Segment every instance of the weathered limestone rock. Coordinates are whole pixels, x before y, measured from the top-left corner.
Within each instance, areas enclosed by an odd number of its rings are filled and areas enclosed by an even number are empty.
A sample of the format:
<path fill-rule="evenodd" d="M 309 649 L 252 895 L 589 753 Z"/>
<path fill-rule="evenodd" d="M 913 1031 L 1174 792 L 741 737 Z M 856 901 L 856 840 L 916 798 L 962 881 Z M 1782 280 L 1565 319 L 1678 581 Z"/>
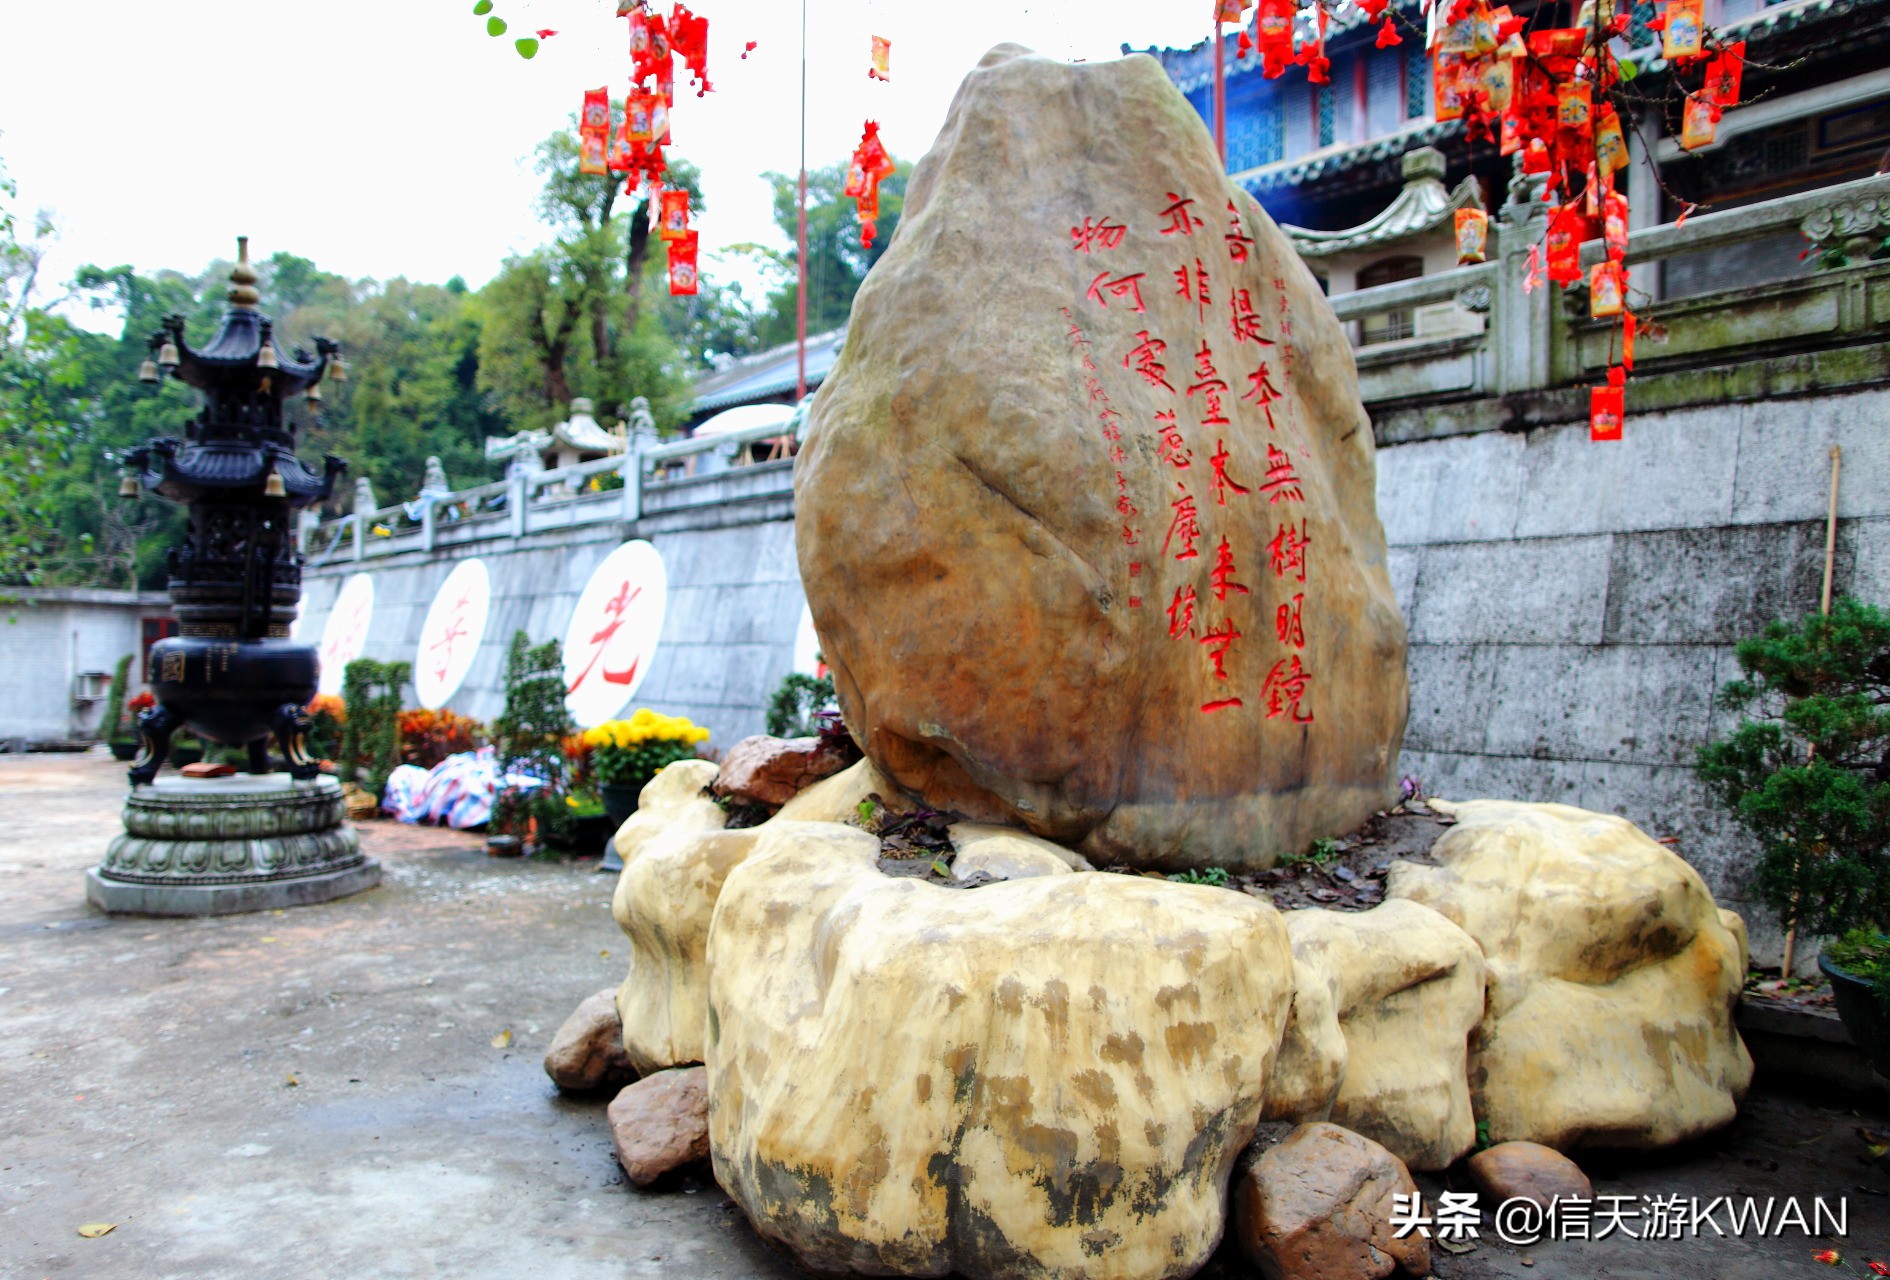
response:
<path fill-rule="evenodd" d="M 1468 1075 L 1469 1041 L 1484 1012 L 1484 960 L 1472 937 L 1435 911 L 1408 900 L 1391 900 L 1367 912 L 1295 911 L 1283 915 L 1294 953 L 1296 1002 L 1267 1091 L 1267 1118 L 1329 1119 L 1385 1146 L 1410 1168 L 1442 1170 L 1472 1148 L 1476 1138 Z"/>
<path fill-rule="evenodd" d="M 609 1105 L 607 1114 L 618 1159 L 630 1181 L 640 1189 L 650 1186 L 667 1173 L 709 1157 L 707 1073 L 700 1066 L 659 1071 L 625 1087 Z"/>
<path fill-rule="evenodd" d="M 1592 1199 L 1592 1183 L 1574 1161 L 1551 1148 L 1532 1142 L 1511 1141 L 1497 1144 L 1470 1157 L 1466 1164 L 1471 1178 L 1493 1208 L 1516 1196 L 1529 1199 L 1547 1211 L 1555 1200 Z"/>
<path fill-rule="evenodd" d="M 618 993 L 625 1051 L 639 1074 L 702 1061 L 707 997 L 704 961 L 711 916 L 725 875 L 752 851 L 759 828 L 723 831 L 726 815 L 704 791 L 718 770 L 712 762 L 687 759 L 664 768 L 640 793 L 638 811 L 619 829 L 614 844 L 624 864 L 612 900 L 612 914 L 631 943 L 630 965 Z"/>
<path fill-rule="evenodd" d="M 583 1092 L 623 1086 L 635 1078 L 636 1072 L 623 1046 L 622 1027 L 616 1004 L 618 990 L 609 987 L 586 998 L 557 1030 L 544 1061 L 546 1073 L 560 1089 Z"/>
<path fill-rule="evenodd" d="M 1192 1274 L 1220 1240 L 1227 1174 L 1253 1131 L 1290 996 L 1290 954 L 1279 916 L 1266 904 L 1221 890 L 1111 874 L 1053 874 L 961 891 L 879 873 L 877 839 L 839 824 L 791 823 L 778 817 L 762 827 L 759 846 L 723 883 L 709 942 L 711 1135 L 717 1178 L 759 1230 L 817 1273 L 1148 1279 Z"/>
<path fill-rule="evenodd" d="M 783 804 L 808 786 L 843 769 L 852 762 L 843 751 L 822 745 L 820 737 L 785 739 L 756 734 L 737 743 L 728 750 L 712 788 L 716 794 L 743 801 L 775 806 Z"/>
<path fill-rule="evenodd" d="M 796 471 L 797 544 L 802 577 L 849 726 L 879 769 L 934 807 L 1024 827 L 1103 862 L 1151 867 L 1255 866 L 1361 821 L 1393 792 L 1407 701 L 1404 628 L 1385 568 L 1385 540 L 1375 511 L 1373 443 L 1345 333 L 1283 235 L 1251 197 L 1229 183 L 1201 121 L 1151 58 L 1067 65 L 1006 45 L 992 50 L 964 82 L 935 147 L 913 173 L 897 234 L 855 299 L 846 350 L 818 396 Z"/>
<path fill-rule="evenodd" d="M 1379 1280 L 1400 1266 L 1409 1277 L 1430 1275 L 1429 1241 L 1415 1231 L 1397 1240 L 1392 1223 L 1394 1195 L 1416 1195 L 1416 1188 L 1405 1166 L 1386 1148 L 1338 1125 L 1317 1122 L 1302 1125 L 1278 1144 L 1244 1160 L 1233 1196 L 1237 1239 L 1244 1254 L 1268 1280 Z"/>
<path fill-rule="evenodd" d="M 962 881 L 977 872 L 1002 880 L 1093 870 L 1088 861 L 1078 854 L 1015 829 L 975 823 L 960 823 L 949 827 L 948 833 L 957 852 L 951 864 L 953 875 Z"/>
<path fill-rule="evenodd" d="M 1434 808 L 1455 813 L 1459 821 L 1432 849 L 1439 866 L 1394 863 L 1387 896 L 1421 902 L 1449 918 L 1480 944 L 1489 970 L 1485 1017 L 1473 1045 L 1470 1077 L 1475 1108 L 1494 1141 L 1529 1140 L 1567 1151 L 1582 1146 L 1652 1148 L 1698 1136 L 1730 1121 L 1751 1077 L 1752 1063 L 1731 1021 L 1744 976 L 1741 941 L 1725 924 L 1697 872 L 1624 819 L 1560 805 L 1477 801 Z"/>

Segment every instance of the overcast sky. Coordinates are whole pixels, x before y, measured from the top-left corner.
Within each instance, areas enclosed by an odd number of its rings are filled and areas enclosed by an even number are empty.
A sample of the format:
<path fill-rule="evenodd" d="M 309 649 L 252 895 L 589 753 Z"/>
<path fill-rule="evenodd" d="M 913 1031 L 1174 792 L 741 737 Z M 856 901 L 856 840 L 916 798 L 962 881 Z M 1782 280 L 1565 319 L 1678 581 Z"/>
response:
<path fill-rule="evenodd" d="M 247 233 L 258 257 L 286 249 L 348 276 L 485 283 L 507 254 L 531 249 L 545 237 L 533 214 L 532 146 L 576 111 L 584 89 L 608 83 L 615 97 L 627 87 L 626 25 L 610 0 L 495 0 L 511 31 L 491 40 L 468 0 L 168 0 L 0 0 L 8 51 L 0 78 L 0 159 L 19 185 L 21 209 L 50 208 L 61 227 L 53 274 L 62 279 L 83 262 L 198 270 Z M 843 159 L 871 116 L 896 155 L 916 160 L 931 145 L 959 80 L 989 46 L 1009 39 L 1062 58 L 1113 59 L 1122 45 L 1188 45 L 1207 34 L 1208 0 L 1061 0 L 808 0 L 808 165 Z M 701 99 L 678 83 L 674 149 L 700 165 L 709 213 L 699 222 L 705 248 L 776 239 L 763 171 L 793 171 L 799 154 L 800 8 L 793 0 L 702 0 L 696 11 L 710 20 L 712 93 Z M 872 34 L 892 39 L 892 82 L 866 77 Z M 512 51 L 511 38 L 543 26 L 559 30 L 529 63 Z"/>

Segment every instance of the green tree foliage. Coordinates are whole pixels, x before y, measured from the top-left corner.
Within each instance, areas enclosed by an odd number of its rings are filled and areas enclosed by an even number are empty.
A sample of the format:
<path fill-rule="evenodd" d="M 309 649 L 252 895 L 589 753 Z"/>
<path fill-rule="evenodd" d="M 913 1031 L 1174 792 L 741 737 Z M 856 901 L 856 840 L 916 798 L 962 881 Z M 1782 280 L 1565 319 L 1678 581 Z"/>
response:
<path fill-rule="evenodd" d="M 1795 624 L 1779 621 L 1736 646 L 1743 676 L 1722 690 L 1723 705 L 1749 714 L 1731 735 L 1699 751 L 1699 776 L 1762 846 L 1755 883 L 1783 922 L 1821 933 L 1842 933 L 1861 925 L 1890 925 L 1890 613 L 1846 597 L 1836 602 L 1829 617 L 1813 615 Z"/>
<path fill-rule="evenodd" d="M 623 200 L 622 181 L 579 174 L 574 130 L 540 144 L 541 213 L 551 237 L 547 245 L 510 261 L 487 287 L 347 279 L 293 253 L 279 252 L 257 264 L 263 303 L 286 349 L 309 348 L 318 333 L 344 345 L 350 377 L 326 386 L 319 419 L 291 404 L 306 458 L 335 452 L 387 502 L 417 493 L 427 456 L 438 455 L 455 486 L 470 486 L 498 477 L 483 450 L 487 437 L 548 425 L 564 416 L 572 396 L 589 395 L 606 423 L 639 394 L 648 398 L 660 427 L 675 428 L 686 416 L 690 377 L 709 352 L 751 341 L 752 318 L 736 291 L 688 300 L 668 297 L 660 241 L 650 240 L 648 202 Z M 213 262 L 200 273 L 86 265 L 54 295 L 40 270 L 56 232 L 49 218 L 18 215 L 15 189 L 0 166 L 0 585 L 164 586 L 166 550 L 180 538 L 186 513 L 169 501 L 116 498 L 121 460 L 130 449 L 157 436 L 179 436 L 198 411 L 197 395 L 171 378 L 155 389 L 138 381 L 148 339 L 167 315 L 182 314 L 192 343 L 208 341 L 227 307 L 229 261 Z M 67 317 L 87 305 L 124 322 L 117 336 L 86 332 Z M 701 200 L 694 168 L 677 160 L 670 179 Z M 351 485 L 328 508 L 332 515 L 352 508 Z"/>
<path fill-rule="evenodd" d="M 543 428 L 564 417 L 573 396 L 590 396 L 601 419 L 624 415 L 633 396 L 646 396 L 659 425 L 674 425 L 687 414 L 689 364 L 663 314 L 671 300 L 658 280 L 664 256 L 651 248 L 649 200 L 624 200 L 622 177 L 581 174 L 574 128 L 551 135 L 537 147 L 536 168 L 544 183 L 537 210 L 555 235 L 551 243 L 510 260 L 484 292 L 485 320 L 479 351 L 479 384 L 517 427 Z M 703 210 L 696 169 L 676 158 L 667 177 L 672 186 L 690 191 L 695 212 Z"/>
<path fill-rule="evenodd" d="M 895 171 L 880 183 L 880 214 L 872 248 L 862 246 L 856 201 L 844 195 L 846 164 L 809 171 L 807 200 L 808 274 L 808 333 L 822 333 L 846 324 L 854 297 L 872 266 L 882 257 L 900 221 L 911 164 L 897 160 Z M 796 332 L 798 288 L 796 249 L 783 253 L 758 249 L 784 276 L 784 283 L 770 294 L 756 330 L 763 347 L 794 341 Z M 797 241 L 797 175 L 771 172 L 765 175 L 774 188 L 774 223 L 793 246 Z"/>
<path fill-rule="evenodd" d="M 409 682 L 412 664 L 400 661 L 385 663 L 363 658 L 349 663 L 344 670 L 343 698 L 346 713 L 337 763 L 343 780 L 355 781 L 378 800 L 384 795 L 387 779 L 400 762 L 399 717 L 402 706 L 401 689 Z"/>

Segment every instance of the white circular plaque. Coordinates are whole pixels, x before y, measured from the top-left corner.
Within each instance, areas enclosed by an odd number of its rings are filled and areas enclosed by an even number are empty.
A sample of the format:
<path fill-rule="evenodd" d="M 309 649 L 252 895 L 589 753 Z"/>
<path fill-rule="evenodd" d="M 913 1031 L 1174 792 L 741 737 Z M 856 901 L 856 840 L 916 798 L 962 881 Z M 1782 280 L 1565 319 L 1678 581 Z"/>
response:
<path fill-rule="evenodd" d="M 821 645 L 811 612 L 811 607 L 804 606 L 795 643 L 793 666 L 795 672 L 817 678 L 827 675 L 829 668 L 821 659 Z"/>
<path fill-rule="evenodd" d="M 428 710 L 438 710 L 458 691 L 469 671 L 484 636 L 490 609 L 490 577 L 482 560 L 474 558 L 461 563 L 447 576 L 435 596 L 424 621 L 414 662 L 413 683 L 421 705 Z"/>
<path fill-rule="evenodd" d="M 648 541 L 638 540 L 621 545 L 598 566 L 580 596 L 564 638 L 563 653 L 567 705 L 580 727 L 591 727 L 618 716 L 645 678 L 657 648 L 666 609 L 667 579 L 662 557 Z"/>
<path fill-rule="evenodd" d="M 319 692 L 333 696 L 341 695 L 346 665 L 362 656 L 373 614 L 375 590 L 371 575 L 363 572 L 351 575 L 342 586 L 324 626 L 319 651 Z"/>

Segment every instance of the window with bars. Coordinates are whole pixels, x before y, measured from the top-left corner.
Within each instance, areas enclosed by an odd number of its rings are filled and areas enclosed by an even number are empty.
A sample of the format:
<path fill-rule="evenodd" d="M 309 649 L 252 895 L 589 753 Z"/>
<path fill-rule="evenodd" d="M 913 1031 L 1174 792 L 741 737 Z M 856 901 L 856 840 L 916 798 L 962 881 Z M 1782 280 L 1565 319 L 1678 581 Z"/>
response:
<path fill-rule="evenodd" d="M 1281 97 L 1278 93 L 1270 93 L 1262 97 L 1241 102 L 1237 110 L 1230 103 L 1228 131 L 1228 165 L 1230 172 L 1239 172 L 1283 159 L 1283 115 Z"/>
<path fill-rule="evenodd" d="M 1312 87 L 1317 96 L 1317 112 L 1318 126 L 1317 145 L 1321 148 L 1332 145 L 1335 139 L 1335 84 Z"/>
<path fill-rule="evenodd" d="M 1431 69 L 1430 59 L 1421 46 L 1408 40 L 1402 48 L 1404 54 L 1405 114 L 1406 119 L 1417 119 L 1430 116 L 1433 109 L 1430 73 Z"/>
<path fill-rule="evenodd" d="M 1417 256 L 1403 255 L 1380 260 L 1360 270 L 1357 275 L 1357 288 L 1362 290 L 1400 281 L 1418 278 L 1423 275 L 1423 260 Z M 1361 346 L 1409 338 L 1415 335 L 1414 313 L 1407 308 L 1365 317 L 1361 322 Z"/>
<path fill-rule="evenodd" d="M 1367 57 L 1366 94 L 1367 135 L 1374 138 L 1396 132 L 1407 115 L 1403 81 L 1403 60 L 1400 49 L 1373 50 Z"/>
<path fill-rule="evenodd" d="M 1283 136 L 1283 158 L 1288 160 L 1297 159 L 1315 148 L 1314 118 L 1311 96 L 1312 87 L 1301 82 L 1289 85 L 1284 93 Z"/>

